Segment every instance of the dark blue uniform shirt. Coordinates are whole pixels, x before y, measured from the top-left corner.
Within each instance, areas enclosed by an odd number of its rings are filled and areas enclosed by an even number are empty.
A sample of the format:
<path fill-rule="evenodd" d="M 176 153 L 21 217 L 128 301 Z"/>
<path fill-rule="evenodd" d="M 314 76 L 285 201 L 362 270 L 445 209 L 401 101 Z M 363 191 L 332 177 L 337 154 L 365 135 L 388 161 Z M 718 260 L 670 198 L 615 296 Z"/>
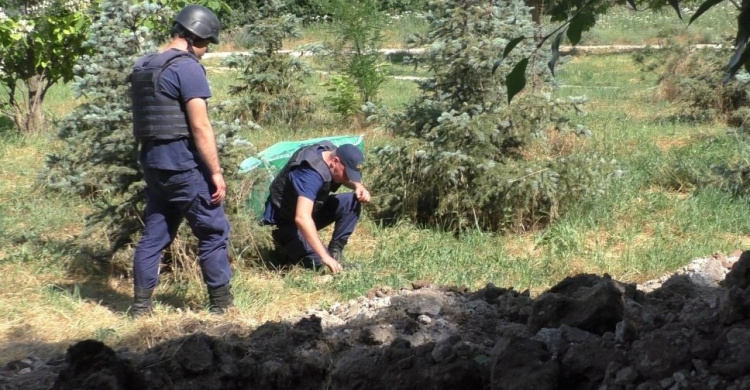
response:
<path fill-rule="evenodd" d="M 306 163 L 302 163 L 301 165 L 291 170 L 289 174 L 290 176 L 290 180 L 298 196 L 301 196 L 311 200 L 314 202 L 319 191 L 324 184 L 323 177 L 316 171 Z M 270 224 L 275 224 L 274 208 L 270 202 L 270 197 L 266 204 L 266 207 L 264 212 L 263 221 Z"/>

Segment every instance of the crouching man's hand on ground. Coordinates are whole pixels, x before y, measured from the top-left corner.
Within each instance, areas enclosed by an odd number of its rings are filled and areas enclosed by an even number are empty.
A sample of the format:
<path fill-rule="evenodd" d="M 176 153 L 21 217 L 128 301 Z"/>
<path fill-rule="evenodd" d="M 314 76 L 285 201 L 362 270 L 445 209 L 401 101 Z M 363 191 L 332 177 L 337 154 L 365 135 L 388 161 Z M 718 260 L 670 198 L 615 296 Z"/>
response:
<path fill-rule="evenodd" d="M 321 259 L 324 264 L 328 267 L 332 274 L 336 274 L 342 271 L 344 269 L 343 268 L 340 263 L 330 256 L 326 256 Z"/>

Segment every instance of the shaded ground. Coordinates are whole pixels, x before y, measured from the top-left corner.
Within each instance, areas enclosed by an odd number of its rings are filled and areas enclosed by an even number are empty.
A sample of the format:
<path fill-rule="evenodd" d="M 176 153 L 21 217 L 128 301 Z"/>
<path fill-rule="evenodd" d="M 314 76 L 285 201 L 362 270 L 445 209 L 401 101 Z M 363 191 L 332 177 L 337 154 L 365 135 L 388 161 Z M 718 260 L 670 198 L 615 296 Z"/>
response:
<path fill-rule="evenodd" d="M 0 389 L 300 389 L 594 389 L 750 389 L 750 250 L 737 258 L 714 257 L 696 260 L 673 275 L 638 286 L 622 283 L 608 277 L 584 274 L 569 277 L 533 300 L 528 293 L 489 285 L 475 292 L 415 284 L 414 289 L 372 291 L 368 296 L 321 311 L 313 310 L 289 322 L 264 324 L 248 335 L 226 332 L 229 336 L 218 337 L 203 333 L 168 341 L 141 354 L 114 350 L 97 341 L 85 340 L 70 347 L 65 356 L 45 361 L 32 358 L 12 362 L 0 369 Z"/>

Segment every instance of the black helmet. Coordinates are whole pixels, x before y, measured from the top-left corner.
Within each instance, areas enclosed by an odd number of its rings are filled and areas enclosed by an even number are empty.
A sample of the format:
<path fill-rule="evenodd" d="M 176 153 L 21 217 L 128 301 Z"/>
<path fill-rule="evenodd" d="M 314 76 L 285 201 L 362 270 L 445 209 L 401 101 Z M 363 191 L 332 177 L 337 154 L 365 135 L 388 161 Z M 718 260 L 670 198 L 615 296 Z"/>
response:
<path fill-rule="evenodd" d="M 221 27 L 218 17 L 209 9 L 200 5 L 188 5 L 181 10 L 176 17 L 174 22 L 179 24 L 186 30 L 194 34 L 199 38 L 206 39 L 215 44 L 219 43 L 219 32 Z"/>

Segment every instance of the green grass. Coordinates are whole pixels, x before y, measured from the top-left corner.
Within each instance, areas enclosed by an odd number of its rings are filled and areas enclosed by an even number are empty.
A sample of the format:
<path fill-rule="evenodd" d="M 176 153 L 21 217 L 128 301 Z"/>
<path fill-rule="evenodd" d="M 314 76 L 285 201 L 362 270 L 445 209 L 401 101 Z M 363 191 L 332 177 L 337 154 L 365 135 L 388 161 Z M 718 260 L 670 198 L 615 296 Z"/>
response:
<path fill-rule="evenodd" d="M 736 32 L 736 25 L 737 9 L 729 2 L 723 2 L 705 13 L 688 26 L 688 22 L 698 7 L 692 8 L 682 5 L 681 9 L 683 20 L 678 18 L 674 9 L 667 7 L 655 12 L 649 9 L 636 11 L 621 7 L 613 7 L 611 11 L 599 17 L 596 26 L 589 32 L 583 34 L 580 45 L 596 45 L 615 44 L 626 45 L 649 44 L 661 44 L 670 39 L 676 39 L 682 42 L 703 43 L 727 43 L 727 38 L 733 38 Z"/>
<path fill-rule="evenodd" d="M 393 48 L 405 48 L 407 39 L 413 35 L 426 32 L 428 26 L 426 21 L 422 16 L 414 14 L 406 14 L 400 16 L 387 19 L 386 28 L 382 31 L 384 47 Z M 302 29 L 302 33 L 300 38 L 288 40 L 284 42 L 284 48 L 294 50 L 309 44 L 332 42 L 335 38 L 331 29 L 332 25 L 328 23 L 311 23 L 310 25 Z"/>
<path fill-rule="evenodd" d="M 489 233 L 471 232 L 458 237 L 405 222 L 382 227 L 365 212 L 363 219 L 345 254 L 361 266 L 331 278 L 298 268 L 273 270 L 252 261 L 253 248 L 232 247 L 235 260 L 234 290 L 239 313 L 217 319 L 200 310 L 206 299 L 203 285 L 165 274 L 157 293 L 156 317 L 132 322 L 123 316 L 131 300 L 132 280 L 109 273 L 101 253 L 107 237 L 80 237 L 90 203 L 51 192 L 37 182 L 47 154 L 59 147 L 52 130 L 40 135 L 18 136 L 7 122 L 0 123 L 0 253 L 0 363 L 31 354 L 57 353 L 74 340 L 97 337 L 117 346 L 143 348 L 193 330 L 184 323 L 199 323 L 206 327 L 233 322 L 247 329 L 269 320 L 279 320 L 314 305 L 325 306 L 362 295 L 379 286 L 407 287 L 417 280 L 479 289 L 488 283 L 540 293 L 566 277 L 579 273 L 608 273 L 620 281 L 639 282 L 664 274 L 698 257 L 743 248 L 748 242 L 750 205 L 721 188 L 679 187 L 682 179 L 673 167 L 680 162 L 701 169 L 746 158 L 749 144 L 719 124 L 689 124 L 672 120 L 669 104 L 655 99 L 655 76 L 641 74 L 629 54 L 576 56 L 557 72 L 561 87 L 554 92 L 557 96 L 582 95 L 589 97 L 588 114 L 577 119 L 593 131 L 585 147 L 619 163 L 623 172 L 607 195 L 577 203 L 547 228 L 523 232 Z M 260 149 L 278 141 L 348 133 L 365 134 L 368 152 L 373 146 L 389 144 L 389 135 L 380 127 L 339 119 L 322 105 L 310 124 L 298 126 L 275 125 L 243 134 Z M 390 111 L 397 111 L 419 94 L 412 80 L 388 79 L 379 96 Z M 68 86 L 60 85 L 49 92 L 46 110 L 54 117 L 65 115 L 76 105 Z M 234 75 L 210 63 L 208 72 L 214 94 L 212 105 L 228 98 Z M 587 39 L 613 42 L 606 34 L 623 35 L 631 28 L 605 20 Z M 326 93 L 325 73 L 316 73 L 306 81 L 305 87 L 319 102 Z M 261 246 L 268 231 L 241 229 L 242 221 L 233 221 L 233 238 L 240 240 L 255 233 Z M 408 66 L 393 65 L 395 75 L 414 75 Z M 130 262 L 132 248 L 118 255 Z M 613 13 L 612 20 L 625 16 Z"/>

